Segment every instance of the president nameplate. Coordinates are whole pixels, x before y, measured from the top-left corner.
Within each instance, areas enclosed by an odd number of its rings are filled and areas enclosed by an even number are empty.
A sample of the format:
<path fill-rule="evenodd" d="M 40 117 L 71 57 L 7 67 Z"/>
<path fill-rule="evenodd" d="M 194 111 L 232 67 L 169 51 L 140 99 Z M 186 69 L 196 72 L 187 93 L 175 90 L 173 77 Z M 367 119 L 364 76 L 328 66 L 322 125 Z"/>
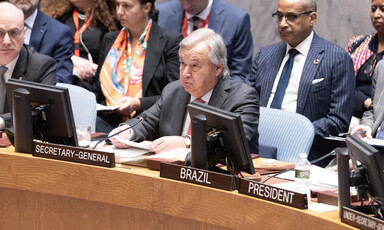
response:
<path fill-rule="evenodd" d="M 244 179 L 240 179 L 240 184 L 239 193 L 270 201 L 281 204 L 301 209 L 308 209 L 308 204 L 307 195 L 305 194 L 295 192 L 288 190 L 283 189 L 262 183 L 257 182 Z"/>
<path fill-rule="evenodd" d="M 74 162 L 79 163 L 99 166 L 113 168 L 111 167 L 115 167 L 115 158 L 114 153 L 100 151 L 83 148 L 74 147 L 70 146 L 53 144 L 47 143 L 38 142 L 34 142 L 34 151 L 33 156 L 53 159 Z"/>
<path fill-rule="evenodd" d="M 232 176 L 230 175 L 213 172 L 206 170 L 199 169 L 191 167 L 162 162 L 160 168 L 160 177 L 162 177 L 195 184 L 216 188 L 225 190 L 232 191 L 236 189 L 236 180 L 237 180 L 236 176 Z"/>

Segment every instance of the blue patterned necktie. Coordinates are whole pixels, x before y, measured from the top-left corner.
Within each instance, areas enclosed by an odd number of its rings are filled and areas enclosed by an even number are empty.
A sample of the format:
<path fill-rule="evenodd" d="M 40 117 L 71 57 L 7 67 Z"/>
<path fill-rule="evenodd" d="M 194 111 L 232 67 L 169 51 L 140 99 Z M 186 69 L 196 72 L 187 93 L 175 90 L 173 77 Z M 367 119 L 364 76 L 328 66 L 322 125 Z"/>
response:
<path fill-rule="evenodd" d="M 294 57 L 299 53 L 296 49 L 290 49 L 289 52 L 289 58 L 285 64 L 282 71 L 275 93 L 273 100 L 270 106 L 272 108 L 281 109 L 282 102 L 285 94 L 286 90 L 291 74 L 294 61 Z"/>

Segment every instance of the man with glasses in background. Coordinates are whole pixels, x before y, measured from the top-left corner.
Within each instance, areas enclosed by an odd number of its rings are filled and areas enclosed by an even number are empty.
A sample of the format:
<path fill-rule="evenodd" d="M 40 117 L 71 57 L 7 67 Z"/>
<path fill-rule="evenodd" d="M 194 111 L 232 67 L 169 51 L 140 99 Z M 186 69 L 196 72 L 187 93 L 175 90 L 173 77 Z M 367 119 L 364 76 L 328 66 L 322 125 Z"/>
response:
<path fill-rule="evenodd" d="M 246 77 L 250 72 L 252 63 L 253 41 L 250 26 L 250 17 L 245 11 L 223 0 L 169 0 L 156 6 L 159 11 L 159 17 L 158 24 L 165 29 L 171 30 L 177 32 L 183 33 L 184 37 L 188 35 L 193 31 L 199 28 L 210 28 L 223 37 L 227 50 L 227 63 L 230 70 L 230 76 L 245 82 Z"/>
<path fill-rule="evenodd" d="M 351 58 L 342 48 L 321 38 L 312 30 L 317 18 L 317 6 L 315 0 L 280 0 L 276 12 L 271 15 L 276 20 L 280 36 L 283 41 L 260 49 L 255 58 L 251 73 L 247 79 L 248 84 L 256 88 L 260 96 L 260 105 L 298 113 L 303 115 L 313 122 L 315 130 L 315 138 L 309 156 L 309 160 L 318 159 L 339 146 L 339 142 L 323 139 L 326 137 L 348 131 L 348 129 L 354 106 L 354 93 L 355 87 L 354 70 Z M 325 166 L 333 158 L 329 157 L 316 163 L 321 166 Z"/>
<path fill-rule="evenodd" d="M 47 55 L 55 59 L 56 63 L 56 81 L 58 82 L 72 84 L 73 80 L 73 64 L 71 58 L 73 54 L 73 36 L 69 27 L 41 12 L 38 8 L 40 0 L 7 0 L 11 3 L 15 5 L 23 11 L 24 15 L 24 22 L 26 29 L 24 39 L 24 43 L 32 47 L 38 52 L 42 54 Z"/>
<path fill-rule="evenodd" d="M 6 100 L 6 94 L 5 83 L 8 79 L 13 78 L 52 85 L 56 85 L 56 67 L 55 60 L 47 56 L 37 53 L 34 49 L 24 45 L 25 28 L 24 27 L 24 17 L 23 12 L 14 5 L 7 2 L 0 2 L 0 117 L 0 130 L 4 129 L 4 120 L 11 122 L 10 121 L 10 113 L 6 114 L 9 110 Z"/>

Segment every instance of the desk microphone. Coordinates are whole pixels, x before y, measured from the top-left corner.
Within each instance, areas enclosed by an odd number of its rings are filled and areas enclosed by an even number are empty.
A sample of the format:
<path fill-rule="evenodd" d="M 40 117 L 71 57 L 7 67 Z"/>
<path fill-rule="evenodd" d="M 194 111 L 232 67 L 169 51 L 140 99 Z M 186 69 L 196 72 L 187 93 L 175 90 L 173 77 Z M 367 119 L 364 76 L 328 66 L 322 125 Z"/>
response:
<path fill-rule="evenodd" d="M 106 141 L 108 139 L 117 135 L 134 127 L 141 122 L 145 120 L 146 116 L 146 114 L 142 114 L 142 116 L 136 118 L 139 120 L 134 124 L 133 125 L 129 125 L 128 127 L 124 129 L 119 131 L 120 132 L 115 133 L 100 140 L 99 140 L 93 148 L 94 150 L 97 146 L 97 145 L 104 141 Z"/>

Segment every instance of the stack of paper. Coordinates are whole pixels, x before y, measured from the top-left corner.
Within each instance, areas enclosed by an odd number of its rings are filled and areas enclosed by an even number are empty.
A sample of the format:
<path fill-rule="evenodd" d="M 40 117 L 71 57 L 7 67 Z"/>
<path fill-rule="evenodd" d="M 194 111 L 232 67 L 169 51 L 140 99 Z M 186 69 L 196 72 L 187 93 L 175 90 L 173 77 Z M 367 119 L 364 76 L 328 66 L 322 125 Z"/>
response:
<path fill-rule="evenodd" d="M 124 140 L 119 139 L 119 141 L 126 144 L 131 147 L 124 149 L 119 149 L 114 146 L 110 146 L 102 148 L 101 151 L 114 152 L 115 154 L 115 159 L 116 163 L 128 164 L 133 165 L 146 167 L 147 159 L 155 158 L 158 159 L 163 159 L 169 161 L 184 161 L 186 156 L 190 151 L 190 149 L 180 148 L 173 150 L 157 154 L 150 152 L 148 146 L 151 142 L 147 141 L 138 143 L 130 141 Z"/>

